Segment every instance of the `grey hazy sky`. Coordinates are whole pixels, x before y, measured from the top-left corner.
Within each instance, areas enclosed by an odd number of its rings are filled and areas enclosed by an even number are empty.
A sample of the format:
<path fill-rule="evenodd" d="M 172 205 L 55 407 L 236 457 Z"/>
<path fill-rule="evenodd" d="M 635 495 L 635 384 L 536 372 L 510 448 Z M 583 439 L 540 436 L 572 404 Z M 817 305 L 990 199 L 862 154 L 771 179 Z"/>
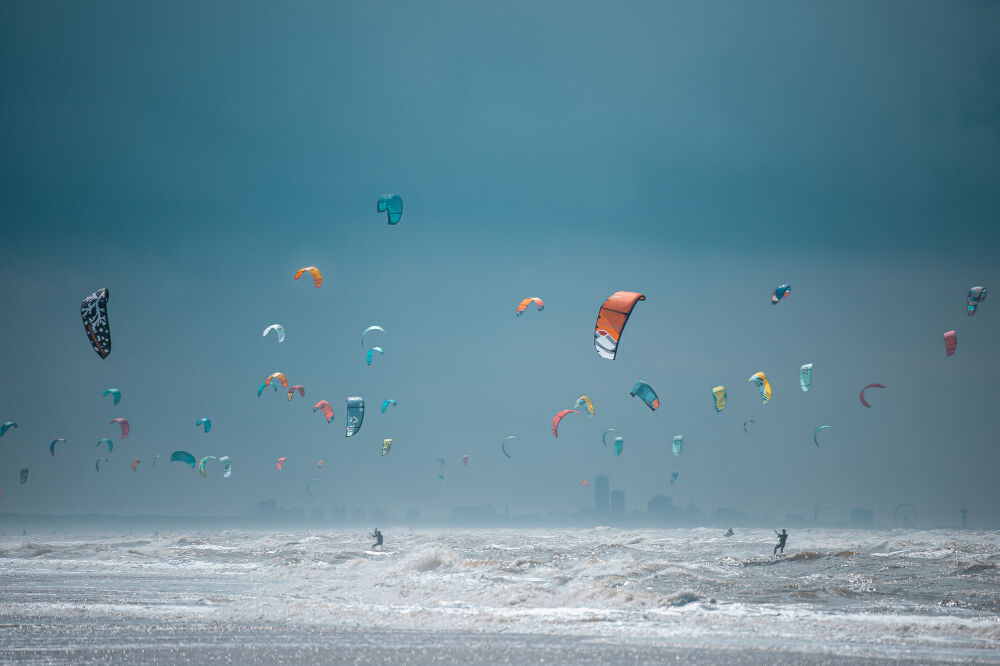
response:
<path fill-rule="evenodd" d="M 21 424 L 0 440 L 0 510 L 10 512 L 233 513 L 272 496 L 285 506 L 447 513 L 450 506 L 489 503 L 516 513 L 574 510 L 593 501 L 578 479 L 606 471 L 634 509 L 660 491 L 708 510 L 724 506 L 783 515 L 829 504 L 836 519 L 855 506 L 872 507 L 882 521 L 899 501 L 914 502 L 927 522 L 955 521 L 963 503 L 979 521 L 1000 521 L 996 424 L 999 303 L 988 299 L 974 319 L 965 315 L 965 294 L 974 283 L 1000 288 L 1000 6 L 975 2 L 628 2 L 316 2 L 8 2 L 0 6 L 0 218 L 3 228 L 0 418 Z M 613 362 L 598 359 L 591 340 L 599 303 L 621 289 L 645 292 Z M 79 300 L 107 286 L 114 351 L 103 362 L 90 350 L 79 320 Z M 178 449 L 233 458 L 233 478 L 203 477 L 176 463 L 151 467 L 152 456 Z M 598 405 L 594 419 L 570 416 L 555 440 L 548 429 L 552 415 L 585 393 Z M 133 424 L 103 472 L 94 472 L 97 439 L 114 435 L 116 415 Z M 359 333 L 375 322 L 389 330 L 384 355 L 366 367 Z M 307 389 L 305 400 L 254 391 L 276 369 Z M 360 437 L 344 438 L 346 396 L 363 395 L 369 408 Z M 404 221 L 390 228 L 374 206 L 383 191 L 404 195 Z M 654 385 L 663 404 L 655 414 L 628 394 L 637 378 Z M 746 378 L 759 369 L 769 373 L 775 396 L 765 407 Z M 291 278 L 302 265 L 319 265 L 327 279 L 321 290 Z M 626 439 L 620 459 L 600 445 L 600 432 L 613 425 Z M 514 319 L 514 306 L 524 296 L 541 296 L 547 308 Z M 730 389 L 727 411 L 716 416 L 709 389 L 720 382 Z M 815 363 L 813 391 L 798 391 L 798 367 Z M 857 391 L 872 381 L 888 385 L 863 409 Z M 310 409 L 326 398 L 337 412 L 332 426 Z M 955 328 L 959 352 L 946 359 L 941 334 Z M 260 335 L 274 321 L 287 327 L 284 344 Z M 787 281 L 793 295 L 773 308 L 768 295 Z M 511 461 L 498 448 L 507 434 L 520 435 Z M 811 432 L 823 423 L 836 426 L 817 450 Z M 686 436 L 682 458 L 668 454 L 673 434 Z M 111 385 L 124 392 L 118 409 L 100 392 Z M 325 480 L 314 501 L 303 490 L 313 476 Z M 56 436 L 70 441 L 51 458 L 47 444 Z M 194 428 L 201 415 L 214 420 L 209 435 Z M 395 439 L 391 455 L 379 456 L 382 437 Z M 400 402 L 384 416 L 378 406 L 389 396 Z M 16 483 L 21 466 L 32 468 L 27 486 Z M 449 461 L 440 484 L 437 456 Z"/>

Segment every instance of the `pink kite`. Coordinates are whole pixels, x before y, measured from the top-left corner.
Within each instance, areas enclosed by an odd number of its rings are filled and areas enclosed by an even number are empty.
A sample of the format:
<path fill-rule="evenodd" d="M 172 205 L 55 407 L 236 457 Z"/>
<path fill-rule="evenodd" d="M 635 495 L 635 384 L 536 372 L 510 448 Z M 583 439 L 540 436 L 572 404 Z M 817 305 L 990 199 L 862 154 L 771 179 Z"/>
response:
<path fill-rule="evenodd" d="M 313 411 L 322 410 L 329 424 L 332 421 L 334 417 L 334 412 L 328 401 L 322 400 L 317 403 L 313 406 Z"/>
<path fill-rule="evenodd" d="M 124 418 L 113 418 L 109 423 L 117 423 L 120 425 L 122 434 L 121 433 L 121 438 L 125 438 L 128 434 L 130 429 L 129 422 Z"/>
<path fill-rule="evenodd" d="M 553 418 L 551 425 L 551 429 L 554 436 L 558 438 L 558 428 L 561 421 L 565 416 L 571 413 L 578 414 L 580 413 L 575 410 L 571 409 L 566 409 L 558 412 Z"/>
<path fill-rule="evenodd" d="M 957 345 L 957 338 L 955 330 L 944 332 L 943 337 L 946 347 L 946 355 L 950 356 L 955 353 Z"/>

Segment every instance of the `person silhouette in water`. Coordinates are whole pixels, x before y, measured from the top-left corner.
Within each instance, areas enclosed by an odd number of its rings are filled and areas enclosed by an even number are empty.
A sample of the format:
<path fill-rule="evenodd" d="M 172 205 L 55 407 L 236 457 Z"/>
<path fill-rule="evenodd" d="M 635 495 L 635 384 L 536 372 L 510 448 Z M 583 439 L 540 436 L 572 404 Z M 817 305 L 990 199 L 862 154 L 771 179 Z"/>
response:
<path fill-rule="evenodd" d="M 776 529 L 775 532 L 779 538 L 779 543 L 775 545 L 773 554 L 777 554 L 780 548 L 782 555 L 784 550 L 788 536 L 787 531 L 783 528 L 779 534 Z"/>
<path fill-rule="evenodd" d="M 376 543 L 372 545 L 372 550 L 383 545 L 383 536 L 381 532 L 376 527 L 371 534 L 376 540 Z"/>
<path fill-rule="evenodd" d="M 733 536 L 734 534 L 732 528 L 728 528 L 727 532 L 723 535 L 726 537 Z"/>

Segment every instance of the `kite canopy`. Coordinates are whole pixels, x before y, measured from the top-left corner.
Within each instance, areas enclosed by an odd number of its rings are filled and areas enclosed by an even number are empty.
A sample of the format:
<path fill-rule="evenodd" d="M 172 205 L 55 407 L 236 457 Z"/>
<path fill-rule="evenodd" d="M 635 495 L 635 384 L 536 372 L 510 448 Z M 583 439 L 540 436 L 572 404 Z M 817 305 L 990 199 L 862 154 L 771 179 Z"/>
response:
<path fill-rule="evenodd" d="M 397 194 L 382 194 L 377 201 L 377 212 L 386 212 L 388 224 L 393 225 L 397 224 L 401 219 L 403 204 L 402 197 Z"/>
<path fill-rule="evenodd" d="M 199 461 L 197 468 L 200 474 L 204 477 L 206 476 L 206 465 L 209 460 L 218 460 L 218 458 L 214 456 L 206 456 Z"/>
<path fill-rule="evenodd" d="M 109 455 L 113 450 L 113 441 L 108 438 L 103 438 L 99 440 L 95 446 L 98 447 L 102 444 L 106 444 L 108 449 Z"/>
<path fill-rule="evenodd" d="M 141 462 L 141 459 L 137 458 L 136 458 L 131 461 L 130 465 L 133 471 L 138 471 L 138 466 Z"/>
<path fill-rule="evenodd" d="M 635 305 L 640 300 L 646 300 L 642 293 L 623 291 L 618 291 L 608 298 L 600 308 L 595 326 L 594 341 L 595 347 L 599 355 L 603 358 L 614 360 L 622 332 Z"/>
<path fill-rule="evenodd" d="M 286 461 L 286 457 L 279 457 L 281 458 L 277 459 L 276 466 L 277 470 L 280 471 L 283 469 L 283 466 Z"/>
<path fill-rule="evenodd" d="M 381 456 L 386 456 L 389 452 L 391 448 L 392 444 L 392 438 L 386 438 L 383 441 Z"/>
<path fill-rule="evenodd" d="M 0 436 L 5 435 L 7 431 L 11 428 L 17 428 L 18 424 L 12 421 L 8 421 L 0 425 Z"/>
<path fill-rule="evenodd" d="M 287 389 L 288 387 L 288 381 L 285 375 L 281 372 L 274 372 L 267 378 L 264 385 L 266 386 L 270 384 L 273 379 L 279 380 L 283 387 Z"/>
<path fill-rule="evenodd" d="M 746 419 L 743 426 L 745 433 L 748 433 L 748 429 L 747 427 L 749 423 L 755 423 L 754 419 Z"/>
<path fill-rule="evenodd" d="M 121 399 L 121 391 L 116 388 L 108 388 L 103 391 L 102 396 L 112 395 L 113 399 L 113 405 L 118 405 Z"/>
<path fill-rule="evenodd" d="M 537 310 L 540 311 L 544 309 L 544 304 L 541 298 L 535 297 L 529 297 L 522 300 L 517 307 L 515 312 L 516 316 L 520 317 L 533 301 L 537 306 Z"/>
<path fill-rule="evenodd" d="M 347 416 L 346 437 L 351 437 L 359 432 L 363 422 L 365 405 L 363 397 L 348 397 L 347 402 Z"/>
<path fill-rule="evenodd" d="M 866 386 L 862 389 L 859 395 L 859 398 L 862 404 L 867 408 L 871 408 L 872 405 L 867 402 L 865 396 L 865 391 L 870 388 L 880 388 L 884 389 L 888 387 L 877 383 L 873 383 Z"/>
<path fill-rule="evenodd" d="M 224 470 L 223 478 L 229 478 L 232 473 L 231 464 L 231 459 L 227 456 L 221 456 L 218 460 L 223 466 L 223 472 Z"/>
<path fill-rule="evenodd" d="M 955 330 L 944 332 L 943 337 L 946 348 L 946 356 L 950 356 L 954 354 L 957 347 L 957 338 Z"/>
<path fill-rule="evenodd" d="M 675 435 L 672 440 L 672 455 L 675 457 L 679 457 L 681 453 L 683 445 L 683 435 Z"/>
<path fill-rule="evenodd" d="M 109 459 L 104 457 L 100 457 L 102 458 L 98 458 L 95 462 L 95 467 L 97 472 L 101 471 L 100 470 L 100 466 L 101 462 L 109 462 Z M 22 476 L 27 476 L 23 474 L 23 469 L 22 471 Z"/>
<path fill-rule="evenodd" d="M 575 410 L 571 409 L 565 409 L 556 413 L 552 420 L 551 427 L 552 432 L 554 437 L 558 437 L 558 428 L 562 419 L 567 415 L 571 413 L 578 414 L 580 413 Z"/>
<path fill-rule="evenodd" d="M 197 462 L 192 454 L 186 451 L 180 450 L 176 450 L 170 456 L 170 461 L 175 461 L 187 464 L 192 468 L 196 468 Z"/>
<path fill-rule="evenodd" d="M 468 464 L 468 460 L 469 456 L 466 454 L 467 455 L 463 455 L 462 460 L 463 458 L 463 466 L 467 466 Z"/>
<path fill-rule="evenodd" d="M 279 343 L 283 342 L 285 338 L 285 334 L 283 325 L 278 324 L 269 325 L 263 332 L 261 336 L 266 337 L 272 330 L 276 332 L 277 338 Z"/>
<path fill-rule="evenodd" d="M 584 405 L 589 418 L 595 414 L 595 409 L 593 403 L 589 397 L 585 395 L 578 397 L 573 409 L 579 408 Z"/>
<path fill-rule="evenodd" d="M 607 443 L 606 438 L 607 434 L 611 432 L 616 432 L 616 428 L 609 428 L 605 430 L 604 430 L 602 434 L 602 444 L 606 447 L 607 447 Z"/>
<path fill-rule="evenodd" d="M 716 412 L 719 413 L 725 409 L 727 396 L 725 387 L 721 385 L 713 388 L 712 391 L 714 399 Z"/>
<path fill-rule="evenodd" d="M 748 380 L 748 382 L 752 382 L 760 388 L 763 404 L 765 404 L 770 400 L 772 393 L 769 381 L 765 373 L 761 371 L 753 374 Z"/>
<path fill-rule="evenodd" d="M 322 400 L 314 404 L 313 411 L 321 410 L 329 424 L 331 423 L 334 417 L 334 412 L 328 401 Z"/>
<path fill-rule="evenodd" d="M 318 478 L 312 478 L 307 482 L 306 487 L 306 491 L 309 496 L 315 498 L 311 491 L 311 484 L 322 481 Z"/>
<path fill-rule="evenodd" d="M 644 401 L 651 410 L 656 410 L 659 406 L 659 400 L 655 391 L 645 381 L 637 381 L 630 393 L 634 397 L 638 397 Z"/>
<path fill-rule="evenodd" d="M 125 438 L 129 433 L 130 428 L 129 423 L 125 418 L 118 417 L 120 418 L 115 418 L 110 421 L 109 424 L 114 423 L 119 423 L 121 430 L 121 438 Z"/>
<path fill-rule="evenodd" d="M 319 269 L 310 265 L 309 267 L 304 267 L 295 272 L 294 280 L 298 280 L 305 272 L 309 272 L 313 279 L 315 288 L 319 288 L 323 282 L 323 277 Z"/>
<path fill-rule="evenodd" d="M 61 442 L 65 443 L 67 441 L 63 438 L 57 438 L 50 443 L 50 452 L 52 456 L 56 456 L 55 455 L 54 451 L 56 443 Z"/>
<path fill-rule="evenodd" d="M 803 392 L 808 392 L 811 385 L 811 379 L 813 366 L 812 362 L 801 366 L 800 371 L 800 387 Z"/>
<path fill-rule="evenodd" d="M 201 417 L 196 423 L 196 427 L 202 425 L 203 425 L 205 434 L 211 430 L 211 420 L 207 417 Z"/>
<path fill-rule="evenodd" d="M 506 437 L 503 441 L 501 445 L 502 451 L 506 457 L 511 458 L 513 457 L 506 451 L 506 443 L 511 440 L 520 439 L 516 436 L 511 435 Z"/>
<path fill-rule="evenodd" d="M 264 388 L 268 385 L 268 381 L 259 386 L 257 393 L 258 397 L 260 397 Z M 277 391 L 277 382 L 276 382 L 273 387 L 275 392 Z"/>
<path fill-rule="evenodd" d="M 300 396 L 303 397 L 305 393 L 303 385 L 294 385 L 288 389 L 287 398 L 290 402 L 294 396 L 295 392 L 298 391 Z"/>
<path fill-rule="evenodd" d="M 829 425 L 822 425 L 817 427 L 814 433 L 814 442 L 817 448 L 819 445 L 817 437 L 819 432 L 825 429 L 833 429 L 833 426 Z"/>
<path fill-rule="evenodd" d="M 791 292 L 790 285 L 786 284 L 777 287 L 772 294 L 771 299 L 772 305 L 777 303 Z"/>
<path fill-rule="evenodd" d="M 107 308 L 107 303 L 109 299 L 109 292 L 107 288 L 103 288 L 96 291 L 81 302 L 81 315 L 85 331 L 95 352 L 103 359 L 110 355 L 111 348 L 110 329 Z"/>
<path fill-rule="evenodd" d="M 620 456 L 623 450 L 624 441 L 623 437 L 615 437 L 613 445 L 614 447 L 614 456 Z"/>
<path fill-rule="evenodd" d="M 28 478 L 29 468 L 20 468 L 20 476 L 19 480 L 22 485 L 25 484 Z"/>
<path fill-rule="evenodd" d="M 397 406 L 397 401 L 393 398 L 389 398 L 382 403 L 381 409 L 382 413 L 385 413 L 389 405 Z"/>
<path fill-rule="evenodd" d="M 586 478 L 582 478 L 579 483 L 585 486 L 585 487 L 589 487 L 590 485 L 587 479 Z"/>
<path fill-rule="evenodd" d="M 384 328 L 377 325 L 373 325 L 366 328 L 363 332 L 361 338 L 362 345 L 364 345 L 366 335 L 371 332 L 375 331 L 379 331 L 387 336 L 388 335 Z"/>
<path fill-rule="evenodd" d="M 974 315 L 978 306 L 987 297 L 986 288 L 981 286 L 975 286 L 970 289 L 968 296 L 968 315 L 970 316 Z"/>
<path fill-rule="evenodd" d="M 671 484 L 675 484 L 678 478 L 679 474 L 679 472 L 673 472 L 671 476 L 670 482 Z"/>
<path fill-rule="evenodd" d="M 375 352 L 378 351 L 380 355 L 384 355 L 384 351 L 380 346 L 375 346 L 368 350 L 366 357 L 366 361 L 368 365 L 371 365 L 373 357 Z"/>

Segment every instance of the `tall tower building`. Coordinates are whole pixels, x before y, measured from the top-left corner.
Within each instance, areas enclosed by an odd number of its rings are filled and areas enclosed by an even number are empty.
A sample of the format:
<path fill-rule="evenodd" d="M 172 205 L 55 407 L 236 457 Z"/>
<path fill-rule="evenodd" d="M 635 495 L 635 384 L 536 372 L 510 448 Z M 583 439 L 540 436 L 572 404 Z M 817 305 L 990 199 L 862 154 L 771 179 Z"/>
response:
<path fill-rule="evenodd" d="M 594 486 L 595 494 L 595 513 L 599 515 L 608 515 L 610 506 L 609 498 L 610 492 L 609 477 L 605 474 L 596 475 Z"/>

